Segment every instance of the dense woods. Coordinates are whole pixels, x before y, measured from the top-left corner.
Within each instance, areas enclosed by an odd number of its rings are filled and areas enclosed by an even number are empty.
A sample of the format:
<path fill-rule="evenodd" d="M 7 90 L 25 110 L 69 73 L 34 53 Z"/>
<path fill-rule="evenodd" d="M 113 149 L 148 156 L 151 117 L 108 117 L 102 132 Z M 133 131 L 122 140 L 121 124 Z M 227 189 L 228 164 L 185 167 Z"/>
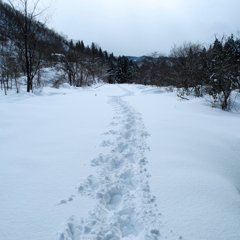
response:
<path fill-rule="evenodd" d="M 173 47 L 168 57 L 155 54 L 143 57 L 138 61 L 132 57 L 121 56 L 117 57 L 101 49 L 97 44 L 85 45 L 82 40 L 76 41 L 70 40 L 54 31 L 47 28 L 46 24 L 40 21 L 41 11 L 37 13 L 37 7 L 38 1 L 32 2 L 33 6 L 29 7 L 30 2 L 26 0 L 20 1 L 22 7 L 16 6 L 9 0 L 9 4 L 4 3 L 0 0 L 0 79 L 1 89 L 6 92 L 14 88 L 18 93 L 21 85 L 26 84 L 28 93 L 44 86 L 42 74 L 46 68 L 50 68 L 58 73 L 49 82 L 54 87 L 58 87 L 63 83 L 68 83 L 72 86 L 80 87 L 93 84 L 100 80 L 109 83 L 135 83 L 147 85 L 163 86 L 169 89 L 177 88 L 177 95 L 181 98 L 188 99 L 187 96 L 192 95 L 199 97 L 207 96 L 213 107 L 220 107 L 224 110 L 229 110 L 233 105 L 232 91 L 240 88 L 240 69 L 239 65 L 240 59 L 240 39 L 232 35 L 228 37 L 226 35 L 221 39 L 216 38 L 214 42 L 209 46 L 197 43 L 185 43 L 180 46 Z"/>
<path fill-rule="evenodd" d="M 220 41 L 217 37 L 213 44 L 207 48 L 203 44 L 185 43 L 180 46 L 176 46 L 172 49 L 169 57 L 159 56 L 145 59 L 141 64 L 140 73 L 140 83 L 161 86 L 170 86 L 178 88 L 177 95 L 182 98 L 187 99 L 185 96 L 192 95 L 199 97 L 207 96 L 213 107 L 220 107 L 224 110 L 229 110 L 233 106 L 234 100 L 231 96 L 232 91 L 235 90 L 240 89 L 240 81 L 239 77 L 240 71 L 240 40 L 232 35 L 229 37 L 223 37 Z"/>

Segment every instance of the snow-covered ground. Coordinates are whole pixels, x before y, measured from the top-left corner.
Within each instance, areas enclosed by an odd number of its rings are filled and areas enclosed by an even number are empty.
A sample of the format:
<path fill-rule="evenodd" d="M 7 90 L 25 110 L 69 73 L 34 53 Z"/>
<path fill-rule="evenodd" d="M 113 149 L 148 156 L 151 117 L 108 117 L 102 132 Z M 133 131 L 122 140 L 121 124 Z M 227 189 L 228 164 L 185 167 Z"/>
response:
<path fill-rule="evenodd" d="M 102 239 L 106 240 L 129 239 L 141 240 L 156 239 L 219 240 L 240 240 L 240 115 L 211 108 L 203 99 L 194 99 L 187 101 L 178 99 L 175 93 L 168 93 L 163 89 L 153 87 L 136 85 L 105 85 L 100 87 L 72 88 L 65 84 L 61 89 L 45 88 L 40 92 L 3 95 L 0 91 L 0 173 L 0 239 L 9 240 L 67 240 Z"/>

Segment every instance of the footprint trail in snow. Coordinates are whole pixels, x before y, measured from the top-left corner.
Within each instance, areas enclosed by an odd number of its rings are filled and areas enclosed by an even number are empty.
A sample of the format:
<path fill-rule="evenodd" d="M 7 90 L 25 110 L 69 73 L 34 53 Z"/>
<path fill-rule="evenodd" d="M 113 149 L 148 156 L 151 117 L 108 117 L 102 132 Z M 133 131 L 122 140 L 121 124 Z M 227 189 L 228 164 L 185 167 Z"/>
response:
<path fill-rule="evenodd" d="M 86 219 L 82 219 L 78 221 L 73 217 L 69 220 L 67 228 L 64 232 L 60 234 L 59 240 L 78 240 L 85 239 L 108 240 L 118 240 L 123 239 L 127 240 L 134 239 L 142 240 L 161 239 L 166 237 L 161 234 L 162 223 L 161 222 L 161 215 L 158 211 L 155 201 L 155 197 L 151 195 L 148 179 L 150 176 L 146 169 L 147 160 L 145 156 L 145 151 L 149 149 L 145 141 L 148 135 L 140 114 L 135 111 L 128 103 L 121 99 L 125 96 L 132 96 L 132 92 L 122 88 L 126 93 L 121 97 L 115 96 L 111 97 L 109 103 L 113 105 L 116 115 L 113 122 L 109 124 L 114 128 L 104 135 L 111 135 L 115 137 L 114 141 L 107 140 L 102 142 L 101 146 L 107 146 L 111 148 L 110 152 L 105 155 L 101 154 L 96 158 L 92 160 L 91 165 L 98 168 L 98 175 L 91 175 L 82 183 L 78 186 L 78 193 L 82 195 L 87 195 L 97 200 L 94 208 Z"/>

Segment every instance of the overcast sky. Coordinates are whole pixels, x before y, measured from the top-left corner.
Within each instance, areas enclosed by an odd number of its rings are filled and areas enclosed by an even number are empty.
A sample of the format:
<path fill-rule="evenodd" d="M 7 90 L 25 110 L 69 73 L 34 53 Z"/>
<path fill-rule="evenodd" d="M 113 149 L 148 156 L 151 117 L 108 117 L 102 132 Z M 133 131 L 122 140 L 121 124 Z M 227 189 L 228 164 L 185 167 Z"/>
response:
<path fill-rule="evenodd" d="M 155 51 L 168 55 L 174 43 L 179 45 L 186 41 L 205 43 L 207 44 L 213 42 L 216 33 L 220 37 L 224 34 L 229 35 L 240 30 L 240 0 L 55 0 L 54 6 L 55 10 L 52 20 L 48 25 L 50 28 L 54 28 L 57 32 L 61 32 L 68 36 L 69 39 L 79 40 L 83 40 L 85 44 L 97 43 L 103 49 L 117 56 L 119 55 L 140 56 L 150 54 Z"/>

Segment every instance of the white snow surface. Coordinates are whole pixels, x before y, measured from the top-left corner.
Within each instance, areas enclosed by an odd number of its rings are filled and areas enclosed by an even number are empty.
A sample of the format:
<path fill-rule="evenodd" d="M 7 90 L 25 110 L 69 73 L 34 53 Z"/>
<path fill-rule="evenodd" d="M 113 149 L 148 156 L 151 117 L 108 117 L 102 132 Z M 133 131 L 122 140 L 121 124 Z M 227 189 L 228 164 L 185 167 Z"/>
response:
<path fill-rule="evenodd" d="M 121 240 L 181 239 L 192 240 L 240 240 L 240 114 L 212 108 L 202 99 L 181 100 L 177 98 L 175 93 L 168 93 L 163 89 L 155 87 L 136 85 L 102 85 L 83 88 L 74 88 L 64 84 L 60 89 L 48 88 L 32 93 L 22 92 L 18 94 L 11 92 L 6 96 L 0 91 L 0 194 L 0 240 Z"/>

